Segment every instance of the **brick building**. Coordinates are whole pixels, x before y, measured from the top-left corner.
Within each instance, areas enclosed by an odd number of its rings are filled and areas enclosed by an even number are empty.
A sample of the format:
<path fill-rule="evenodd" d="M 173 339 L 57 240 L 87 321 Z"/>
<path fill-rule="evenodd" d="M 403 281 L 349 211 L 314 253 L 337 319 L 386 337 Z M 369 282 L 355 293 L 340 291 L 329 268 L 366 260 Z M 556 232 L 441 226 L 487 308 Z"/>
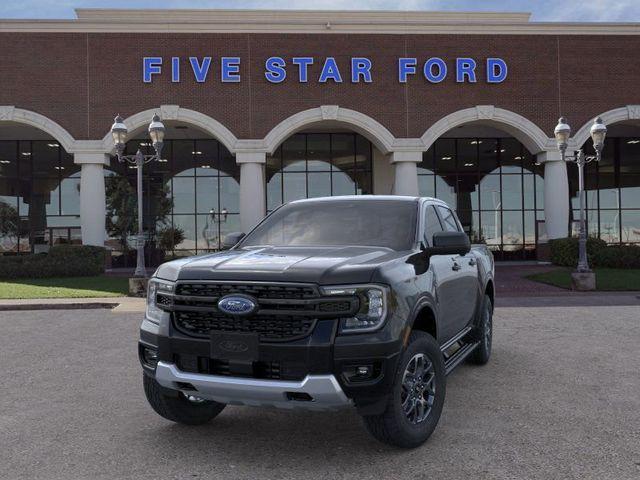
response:
<path fill-rule="evenodd" d="M 473 241 L 484 241 L 503 259 L 534 258 L 545 240 L 575 233 L 578 210 L 576 166 L 562 162 L 552 135 L 559 116 L 566 116 L 574 131 L 569 148 L 590 150 L 589 127 L 597 115 L 609 128 L 602 161 L 586 168 L 588 231 L 610 243 L 640 243 L 640 66 L 634 55 L 640 48 L 640 24 L 534 23 L 527 14 L 402 12 L 198 11 L 77 10 L 77 20 L 0 20 L 0 215 L 0 253 L 41 251 L 56 243 L 106 244 L 113 250 L 116 264 L 127 265 L 122 242 L 105 228 L 105 218 L 116 183 L 125 178 L 135 187 L 136 168 L 117 162 L 109 130 L 115 115 L 120 113 L 129 129 L 128 151 L 150 150 L 146 128 L 153 114 L 158 112 L 167 128 L 163 159 L 144 168 L 145 222 L 152 254 L 161 232 L 172 227 L 182 230 L 186 239 L 174 247 L 176 255 L 216 250 L 225 232 L 250 229 L 259 219 L 285 201 L 303 197 L 349 194 L 402 194 L 436 196 L 452 204 Z M 160 197 L 170 198 L 169 208 L 159 211 Z"/>

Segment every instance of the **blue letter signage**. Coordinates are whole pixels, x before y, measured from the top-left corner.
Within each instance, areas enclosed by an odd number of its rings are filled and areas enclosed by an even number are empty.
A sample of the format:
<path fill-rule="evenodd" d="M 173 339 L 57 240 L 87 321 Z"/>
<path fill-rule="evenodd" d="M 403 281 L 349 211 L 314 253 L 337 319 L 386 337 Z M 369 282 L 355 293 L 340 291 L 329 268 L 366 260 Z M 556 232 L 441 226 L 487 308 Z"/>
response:
<path fill-rule="evenodd" d="M 508 64 L 503 58 L 491 57 L 479 61 L 471 57 L 462 57 L 447 59 L 434 56 L 423 59 L 412 57 L 397 57 L 397 83 L 421 82 L 425 84 L 438 84 L 447 80 L 462 84 L 483 81 L 489 84 L 503 83 L 508 77 Z M 264 79 L 270 83 L 275 84 L 294 81 L 300 83 L 343 83 L 343 72 L 352 83 L 372 83 L 374 79 L 374 61 L 366 57 L 351 57 L 348 61 L 343 57 L 339 63 L 334 56 L 319 58 L 300 56 L 288 57 L 270 56 L 264 62 Z M 165 77 L 173 83 L 179 83 L 187 80 L 203 83 L 207 82 L 209 72 L 211 68 L 212 57 L 187 57 L 192 72 L 187 72 L 181 68 L 183 61 L 182 57 L 172 57 L 167 59 L 167 73 L 163 74 L 164 58 L 157 56 L 143 57 L 142 68 L 143 83 L 151 83 Z M 241 57 L 225 57 L 220 57 L 220 83 L 241 83 Z M 419 69 L 423 72 L 420 76 Z"/>

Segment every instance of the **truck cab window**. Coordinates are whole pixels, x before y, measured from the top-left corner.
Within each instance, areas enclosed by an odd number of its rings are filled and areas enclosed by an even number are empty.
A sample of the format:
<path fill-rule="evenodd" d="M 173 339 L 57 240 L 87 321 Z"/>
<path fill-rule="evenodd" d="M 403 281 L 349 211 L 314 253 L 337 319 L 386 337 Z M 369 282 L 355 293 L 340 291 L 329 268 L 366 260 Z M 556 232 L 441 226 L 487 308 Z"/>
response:
<path fill-rule="evenodd" d="M 435 210 L 433 205 L 429 205 L 425 207 L 424 228 L 424 239 L 427 245 L 430 246 L 432 245 L 433 234 L 440 231 L 444 231 L 442 225 Z"/>
<path fill-rule="evenodd" d="M 443 226 L 445 231 L 456 232 L 461 231 L 455 216 L 451 210 L 445 207 L 438 205 L 437 207 L 439 211 Z"/>

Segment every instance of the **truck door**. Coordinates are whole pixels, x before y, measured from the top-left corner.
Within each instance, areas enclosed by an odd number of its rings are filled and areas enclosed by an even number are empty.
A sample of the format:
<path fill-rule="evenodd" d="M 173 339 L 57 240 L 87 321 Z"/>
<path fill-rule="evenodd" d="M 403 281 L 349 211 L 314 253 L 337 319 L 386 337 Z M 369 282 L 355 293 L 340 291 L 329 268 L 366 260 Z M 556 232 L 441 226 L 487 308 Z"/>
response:
<path fill-rule="evenodd" d="M 434 286 L 439 318 L 439 343 L 443 343 L 457 333 L 457 325 L 461 322 L 460 315 L 460 307 L 456 304 L 461 301 L 457 296 L 459 272 L 454 269 L 454 261 L 455 255 L 431 255 L 429 261 L 430 267 L 434 280 Z M 433 205 L 426 205 L 424 212 L 424 242 L 431 247 L 434 233 L 445 230 Z"/>
<path fill-rule="evenodd" d="M 453 313 L 451 315 L 453 326 L 452 336 L 468 325 L 473 319 L 478 298 L 478 286 L 477 267 L 475 257 L 470 253 L 463 255 L 453 255 L 449 256 L 452 262 L 451 268 L 454 272 L 454 279 L 452 283 L 452 294 L 456 300 Z M 445 231 L 462 231 L 460 224 L 455 215 L 450 209 L 441 205 L 436 206 L 443 227 Z"/>

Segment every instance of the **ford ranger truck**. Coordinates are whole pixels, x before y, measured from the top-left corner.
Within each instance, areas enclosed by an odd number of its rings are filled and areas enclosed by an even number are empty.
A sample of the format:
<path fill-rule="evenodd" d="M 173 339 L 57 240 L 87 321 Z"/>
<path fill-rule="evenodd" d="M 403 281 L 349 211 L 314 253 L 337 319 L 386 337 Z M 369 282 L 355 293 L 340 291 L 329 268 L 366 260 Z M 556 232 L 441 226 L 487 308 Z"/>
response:
<path fill-rule="evenodd" d="M 446 376 L 465 359 L 479 365 L 487 363 L 491 352 L 494 293 L 494 262 L 491 252 L 483 245 L 471 245 L 455 213 L 443 202 L 432 198 L 392 196 L 344 196 L 293 201 L 276 209 L 248 234 L 236 233 L 225 236 L 225 251 L 161 264 L 149 282 L 146 313 L 140 330 L 139 355 L 143 370 L 144 391 L 152 408 L 165 419 L 189 425 L 204 424 L 220 414 L 227 404 L 317 410 L 356 408 L 369 432 L 380 441 L 405 448 L 418 447 L 431 435 L 439 420 L 445 399 Z"/>

